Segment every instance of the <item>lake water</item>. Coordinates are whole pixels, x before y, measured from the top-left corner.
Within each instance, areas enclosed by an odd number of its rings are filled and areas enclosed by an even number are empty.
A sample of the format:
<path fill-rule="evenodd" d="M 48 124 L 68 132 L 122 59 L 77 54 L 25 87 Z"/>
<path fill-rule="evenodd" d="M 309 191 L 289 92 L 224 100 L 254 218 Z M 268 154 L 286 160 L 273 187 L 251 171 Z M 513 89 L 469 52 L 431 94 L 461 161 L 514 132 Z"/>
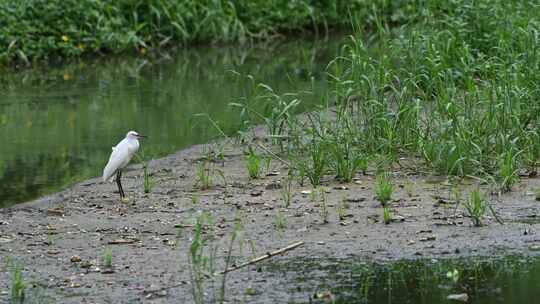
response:
<path fill-rule="evenodd" d="M 251 84 L 245 76 L 252 75 L 255 81 L 267 84 L 279 92 L 306 90 L 314 92 L 303 97 L 304 106 L 321 99 L 327 85 L 325 70 L 327 64 L 339 51 L 343 34 L 335 38 L 314 41 L 306 39 L 247 47 L 202 47 L 152 56 L 118 58 L 44 68 L 13 73 L 4 72 L 0 79 L 0 208 L 30 200 L 47 193 L 58 191 L 77 181 L 100 175 L 113 146 L 131 129 L 150 136 L 143 144 L 142 152 L 147 159 L 163 156 L 190 145 L 206 142 L 218 135 L 207 119 L 194 117 L 198 113 L 207 113 L 228 133 L 234 133 L 239 127 L 238 110 L 230 107 L 228 103 L 245 95 Z"/>
<path fill-rule="evenodd" d="M 252 287 L 254 293 L 265 290 L 261 295 L 270 302 L 289 303 L 361 303 L 386 304 L 390 303 L 409 304 L 423 303 L 427 304 L 460 303 L 490 304 L 499 303 L 511 304 L 526 303 L 537 303 L 536 299 L 540 298 L 540 258 L 509 256 L 502 258 L 482 258 L 430 260 L 431 259 L 407 260 L 382 264 L 359 259 L 319 259 L 315 258 L 295 259 L 283 259 L 265 267 L 263 273 L 268 273 L 267 282 L 271 282 L 274 287 L 270 288 L 256 284 Z M 447 297 L 452 296 L 464 299 L 466 293 L 467 301 L 452 300 Z"/>

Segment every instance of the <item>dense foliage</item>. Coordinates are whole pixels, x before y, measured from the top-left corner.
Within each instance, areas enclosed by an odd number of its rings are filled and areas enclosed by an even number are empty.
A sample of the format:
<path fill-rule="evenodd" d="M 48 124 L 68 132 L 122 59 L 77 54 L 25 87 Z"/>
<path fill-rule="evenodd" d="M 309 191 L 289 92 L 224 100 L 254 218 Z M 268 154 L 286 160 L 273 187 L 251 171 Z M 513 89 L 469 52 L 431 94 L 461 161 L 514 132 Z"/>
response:
<path fill-rule="evenodd" d="M 468 1 L 464 0 L 434 1 L 413 1 L 396 12 L 408 12 L 401 14 L 389 14 L 373 11 L 375 30 L 370 33 L 358 30 L 344 50 L 344 55 L 332 61 L 328 70 L 333 76 L 334 91 L 325 96 L 323 110 L 306 121 L 291 116 L 278 123 L 287 125 L 282 134 L 273 134 L 287 138 L 286 151 L 300 175 L 319 182 L 321 174 L 331 174 L 347 181 L 361 166 L 354 165 L 361 159 L 384 159 L 399 163 L 402 156 L 415 156 L 436 173 L 463 176 L 475 176 L 495 185 L 502 191 L 509 191 L 522 173 L 536 174 L 540 158 L 540 55 L 539 51 L 540 25 L 540 5 L 536 2 L 512 1 Z M 263 99 L 274 104 L 273 109 L 289 104 L 291 94 Z M 272 118 L 271 112 L 265 116 Z"/>
<path fill-rule="evenodd" d="M 145 53 L 147 49 L 162 47 L 166 45 L 237 41 L 241 42 L 272 37 L 279 34 L 307 29 L 318 31 L 329 27 L 349 24 L 349 15 L 358 13 L 369 15 L 371 11 L 371 1 L 359 0 L 352 1 L 276 0 L 78 0 L 24 0 L 20 1 L 0 0 L 0 64 L 7 64 L 19 62 L 28 63 L 44 59 L 74 57 L 89 54 L 134 50 Z M 382 6 L 386 6 L 383 1 L 377 1 Z"/>

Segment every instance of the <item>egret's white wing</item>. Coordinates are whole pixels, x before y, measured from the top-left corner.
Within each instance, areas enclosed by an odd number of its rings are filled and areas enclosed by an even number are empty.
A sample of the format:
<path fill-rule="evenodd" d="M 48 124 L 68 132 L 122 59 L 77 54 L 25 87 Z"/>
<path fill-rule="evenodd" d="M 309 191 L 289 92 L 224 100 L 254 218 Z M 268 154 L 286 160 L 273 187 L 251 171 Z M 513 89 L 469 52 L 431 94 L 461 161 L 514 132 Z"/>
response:
<path fill-rule="evenodd" d="M 115 147 L 114 147 L 108 162 L 103 171 L 103 181 L 110 180 L 117 170 L 122 168 L 128 164 L 130 160 L 132 155 L 130 155 L 128 147 L 127 142 L 122 141 Z"/>

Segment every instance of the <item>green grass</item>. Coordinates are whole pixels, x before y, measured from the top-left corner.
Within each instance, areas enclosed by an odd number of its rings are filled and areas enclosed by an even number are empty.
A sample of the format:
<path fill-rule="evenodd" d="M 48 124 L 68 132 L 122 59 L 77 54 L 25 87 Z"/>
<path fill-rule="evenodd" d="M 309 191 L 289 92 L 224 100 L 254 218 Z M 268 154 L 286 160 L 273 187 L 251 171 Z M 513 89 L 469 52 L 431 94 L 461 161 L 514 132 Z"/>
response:
<path fill-rule="evenodd" d="M 13 64 L 17 63 L 30 64 L 37 61 L 61 58 L 74 58 L 89 54 L 109 54 L 129 51 L 143 55 L 149 50 L 176 45 L 190 45 L 202 43 L 247 42 L 271 38 L 290 33 L 308 31 L 321 35 L 331 26 L 347 26 L 349 12 L 362 16 L 369 14 L 372 3 L 356 3 L 324 1 L 241 0 L 237 1 L 225 0 L 162 0 L 158 1 L 136 0 L 107 1 L 103 0 L 36 0 L 20 1 L 0 0 L 0 64 Z M 376 1 L 375 5 L 383 7 L 386 1 Z"/>
<path fill-rule="evenodd" d="M 390 224 L 392 220 L 392 215 L 390 209 L 391 208 L 385 207 L 383 209 L 383 220 L 384 224 Z"/>
<path fill-rule="evenodd" d="M 482 226 L 482 218 L 487 210 L 488 208 L 488 204 L 480 190 L 473 190 L 470 194 L 469 199 L 464 202 L 464 207 L 468 214 L 471 218 L 474 226 L 478 227 Z"/>
<path fill-rule="evenodd" d="M 249 175 L 251 179 L 256 179 L 259 177 L 261 169 L 261 158 L 252 147 L 249 147 L 248 156 L 247 154 L 246 161 L 246 167 Z"/>
<path fill-rule="evenodd" d="M 152 189 L 153 183 L 151 179 L 151 177 L 148 171 L 148 163 L 145 162 L 143 165 L 144 173 L 143 172 L 144 178 L 144 183 L 143 181 L 144 189 L 144 193 L 150 193 L 151 189 Z"/>
<path fill-rule="evenodd" d="M 103 266 L 106 268 L 112 268 L 113 266 L 113 256 L 112 251 L 110 248 L 106 248 L 103 254 Z"/>
<path fill-rule="evenodd" d="M 390 201 L 392 196 L 393 188 L 392 182 L 388 173 L 381 173 L 376 176 L 375 191 L 376 197 L 379 201 L 383 207 L 386 207 L 388 202 Z"/>
<path fill-rule="evenodd" d="M 18 264 L 14 266 L 14 269 L 12 273 L 11 284 L 11 303 L 17 303 L 21 304 L 24 303 L 25 296 L 26 284 L 24 281 L 22 274 L 22 267 Z"/>
<path fill-rule="evenodd" d="M 518 172 L 523 169 L 533 174 L 537 171 L 540 155 L 540 90 L 538 90 L 540 58 L 538 47 L 540 38 L 540 5 L 533 2 L 486 0 L 418 1 L 393 1 L 384 5 L 375 5 L 361 18 L 351 13 L 355 31 L 338 56 L 328 64 L 327 71 L 331 78 L 332 90 L 321 96 L 321 102 L 315 113 L 309 113 L 302 117 L 288 116 L 279 129 L 280 143 L 273 145 L 283 149 L 283 158 L 287 159 L 302 183 L 304 176 L 315 186 L 320 184 L 325 176 L 333 175 L 339 180 L 350 181 L 358 171 L 367 171 L 371 159 L 389 159 L 389 166 L 401 165 L 403 157 L 418 160 L 419 171 L 460 177 L 476 177 L 491 183 L 502 191 L 510 191 L 519 180 Z M 303 100 L 300 92 L 279 94 L 272 90 L 273 100 Z M 386 203 L 390 186 L 379 183 L 379 193 Z M 258 113 L 267 119 L 275 120 L 271 114 Z M 375 26 L 366 32 L 366 23 Z"/>

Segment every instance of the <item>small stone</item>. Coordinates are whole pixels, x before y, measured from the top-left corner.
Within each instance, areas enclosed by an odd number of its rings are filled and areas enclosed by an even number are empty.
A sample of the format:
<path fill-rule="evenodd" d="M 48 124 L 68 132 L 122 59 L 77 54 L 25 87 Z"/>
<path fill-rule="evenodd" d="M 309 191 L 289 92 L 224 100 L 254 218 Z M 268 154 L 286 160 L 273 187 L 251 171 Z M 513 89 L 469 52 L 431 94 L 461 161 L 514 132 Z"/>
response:
<path fill-rule="evenodd" d="M 447 299 L 450 300 L 465 302 L 468 302 L 468 295 L 465 293 L 461 293 L 463 294 L 451 294 L 447 296 Z"/>
<path fill-rule="evenodd" d="M 333 189 L 338 190 L 346 190 L 350 189 L 348 187 L 343 185 L 341 185 L 333 187 Z"/>
<path fill-rule="evenodd" d="M 362 197 L 355 197 L 353 198 L 347 198 L 345 199 L 347 202 L 356 203 L 362 202 L 366 200 L 366 198 Z"/>
<path fill-rule="evenodd" d="M 271 183 L 265 186 L 265 189 L 268 190 L 277 190 L 282 188 L 281 184 L 278 182 L 274 182 L 276 183 Z"/>
<path fill-rule="evenodd" d="M 75 255 L 71 257 L 70 260 L 73 263 L 77 263 L 82 261 L 81 257 L 77 255 Z"/>
<path fill-rule="evenodd" d="M 308 195 L 312 193 L 312 191 L 310 190 L 302 190 L 300 193 L 304 195 Z"/>
<path fill-rule="evenodd" d="M 250 195 L 254 197 L 261 196 L 263 192 L 262 190 L 254 190 L 252 191 L 251 191 Z"/>
<path fill-rule="evenodd" d="M 12 242 L 14 239 L 6 237 L 0 237 L 0 243 L 5 243 Z"/>
<path fill-rule="evenodd" d="M 540 251 L 540 245 L 531 245 L 530 247 L 529 245 L 529 250 L 532 251 Z"/>
<path fill-rule="evenodd" d="M 103 274 L 111 274 L 115 272 L 113 267 L 107 267 L 101 270 L 102 275 Z"/>
<path fill-rule="evenodd" d="M 323 245 L 326 243 L 323 241 L 319 241 L 318 240 L 317 245 Z"/>

